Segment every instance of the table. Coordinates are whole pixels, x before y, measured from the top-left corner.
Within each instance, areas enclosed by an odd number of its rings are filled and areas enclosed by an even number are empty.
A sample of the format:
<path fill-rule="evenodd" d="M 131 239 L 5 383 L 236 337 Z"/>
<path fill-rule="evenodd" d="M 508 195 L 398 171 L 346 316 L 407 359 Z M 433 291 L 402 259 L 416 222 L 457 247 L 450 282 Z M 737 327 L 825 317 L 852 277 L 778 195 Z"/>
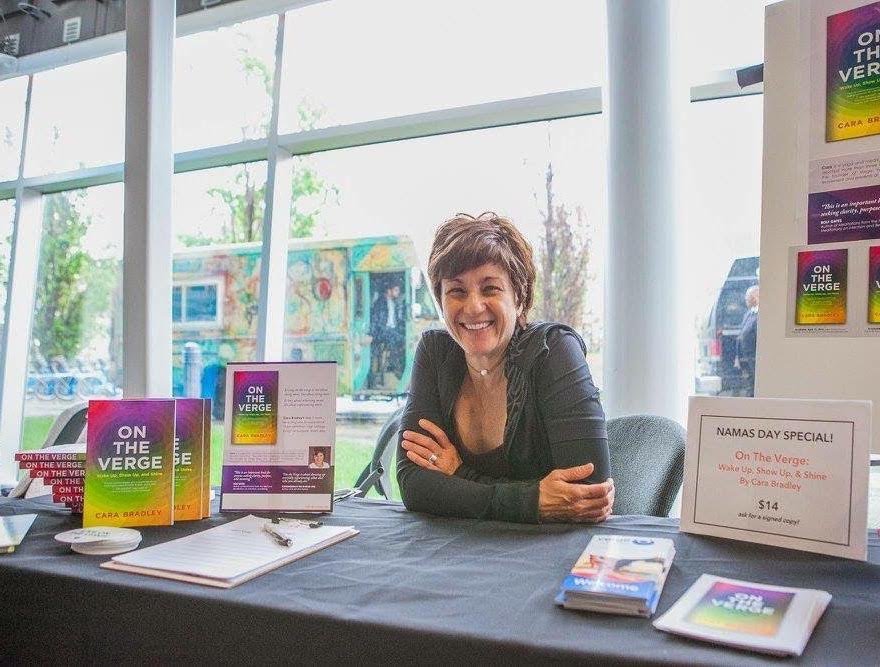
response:
<path fill-rule="evenodd" d="M 553 600 L 561 580 L 595 532 L 665 536 L 675 539 L 677 554 L 657 612 L 662 613 L 704 572 L 780 585 L 818 587 L 831 592 L 834 597 L 802 657 L 786 664 L 877 664 L 880 660 L 880 541 L 872 530 L 868 564 L 752 544 L 678 533 L 676 519 L 616 516 L 600 527 L 561 525 L 523 525 L 440 518 L 407 512 L 399 503 L 358 499 L 339 504 L 327 522 L 358 527 L 358 536 L 228 591 L 100 569 L 97 565 L 108 557 L 76 555 L 51 537 L 78 524 L 78 518 L 44 500 L 0 500 L 0 515 L 39 512 L 33 527 L 16 553 L 0 556 L 0 662 L 25 660 L 98 663 L 183 661 L 321 664 L 348 661 L 356 664 L 399 661 L 437 664 L 486 662 L 516 664 L 593 659 L 631 663 L 756 664 L 768 659 L 655 631 L 647 619 L 572 612 L 555 607 Z M 168 527 L 142 529 L 146 546 L 217 525 L 239 515 L 224 515 Z"/>

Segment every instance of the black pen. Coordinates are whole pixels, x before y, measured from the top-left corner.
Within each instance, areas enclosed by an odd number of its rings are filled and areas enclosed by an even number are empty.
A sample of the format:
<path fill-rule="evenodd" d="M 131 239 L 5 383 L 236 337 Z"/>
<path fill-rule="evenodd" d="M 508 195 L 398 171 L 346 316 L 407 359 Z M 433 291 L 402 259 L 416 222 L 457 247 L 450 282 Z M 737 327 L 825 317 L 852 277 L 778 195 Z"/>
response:
<path fill-rule="evenodd" d="M 263 530 L 271 536 L 279 545 L 289 547 L 292 545 L 293 540 L 289 537 L 285 536 L 274 529 L 270 523 L 263 524 Z"/>

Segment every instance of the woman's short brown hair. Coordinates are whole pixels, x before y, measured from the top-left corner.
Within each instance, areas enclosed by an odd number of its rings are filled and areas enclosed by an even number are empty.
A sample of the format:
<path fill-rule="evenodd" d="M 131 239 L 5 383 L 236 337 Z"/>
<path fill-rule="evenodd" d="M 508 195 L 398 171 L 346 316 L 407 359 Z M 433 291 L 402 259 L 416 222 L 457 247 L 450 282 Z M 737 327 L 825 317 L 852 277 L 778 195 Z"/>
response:
<path fill-rule="evenodd" d="M 488 263 L 492 263 L 506 269 L 514 290 L 517 305 L 522 307 L 521 321 L 525 322 L 529 310 L 533 304 L 535 272 L 532 247 L 510 220 L 493 212 L 484 212 L 477 216 L 461 213 L 443 223 L 435 233 L 428 266 L 429 279 L 438 304 L 442 302 L 441 295 L 441 282 Z"/>

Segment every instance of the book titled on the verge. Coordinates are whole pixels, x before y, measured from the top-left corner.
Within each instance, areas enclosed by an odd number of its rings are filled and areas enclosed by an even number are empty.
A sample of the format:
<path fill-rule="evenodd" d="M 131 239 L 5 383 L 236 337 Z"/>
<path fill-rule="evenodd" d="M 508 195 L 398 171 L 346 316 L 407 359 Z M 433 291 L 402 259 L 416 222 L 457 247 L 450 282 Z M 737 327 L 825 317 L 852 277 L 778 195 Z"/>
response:
<path fill-rule="evenodd" d="M 649 617 L 655 610 L 675 553 L 674 543 L 671 539 L 640 536 L 610 535 L 594 535 L 563 583 L 556 600 L 564 608 L 615 614 Z"/>
<path fill-rule="evenodd" d="M 831 594 L 819 590 L 783 587 L 730 579 L 703 574 L 667 612 L 654 621 L 654 626 L 661 630 L 702 640 L 775 655 L 801 655 L 816 625 L 831 599 Z"/>
<path fill-rule="evenodd" d="M 174 491 L 174 521 L 203 519 L 203 475 L 204 457 L 204 400 L 197 398 L 176 399 L 175 446 L 174 460 L 175 464 Z"/>
<path fill-rule="evenodd" d="M 51 446 L 36 450 L 25 450 L 16 452 L 14 456 L 15 460 L 21 462 L 42 462 L 75 461 L 84 462 L 86 458 L 86 446 L 83 442 L 78 444 L 67 444 Z"/>
<path fill-rule="evenodd" d="M 210 486 L 211 480 L 211 421 L 212 403 L 210 399 L 203 399 L 203 425 L 202 454 L 202 493 L 203 493 L 201 505 L 202 509 L 202 517 L 207 518 L 211 516 L 211 490 Z"/>
<path fill-rule="evenodd" d="M 83 526 L 134 526 L 169 525 L 173 523 L 175 408 L 174 399 L 90 400 L 88 410 L 87 449 Z"/>

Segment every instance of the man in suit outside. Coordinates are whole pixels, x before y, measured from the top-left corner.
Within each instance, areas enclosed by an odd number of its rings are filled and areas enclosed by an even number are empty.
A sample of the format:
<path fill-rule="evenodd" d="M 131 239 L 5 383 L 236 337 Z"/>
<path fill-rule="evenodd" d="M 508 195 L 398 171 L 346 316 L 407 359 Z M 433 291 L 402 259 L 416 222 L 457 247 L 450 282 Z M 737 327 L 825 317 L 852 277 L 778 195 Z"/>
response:
<path fill-rule="evenodd" d="M 746 290 L 745 298 L 747 309 L 742 321 L 739 334 L 736 343 L 736 357 L 734 365 L 740 370 L 742 377 L 741 396 L 754 396 L 756 347 L 758 318 L 759 289 L 758 285 L 753 285 Z"/>
<path fill-rule="evenodd" d="M 370 315 L 370 333 L 372 337 L 371 352 L 371 372 L 372 380 L 369 385 L 373 388 L 384 388 L 384 372 L 389 371 L 401 376 L 403 372 L 404 360 L 404 340 L 405 322 L 403 310 L 403 301 L 400 297 L 401 289 L 399 285 L 390 285 L 373 302 Z M 386 349 L 388 353 L 383 359 L 383 353 Z"/>

